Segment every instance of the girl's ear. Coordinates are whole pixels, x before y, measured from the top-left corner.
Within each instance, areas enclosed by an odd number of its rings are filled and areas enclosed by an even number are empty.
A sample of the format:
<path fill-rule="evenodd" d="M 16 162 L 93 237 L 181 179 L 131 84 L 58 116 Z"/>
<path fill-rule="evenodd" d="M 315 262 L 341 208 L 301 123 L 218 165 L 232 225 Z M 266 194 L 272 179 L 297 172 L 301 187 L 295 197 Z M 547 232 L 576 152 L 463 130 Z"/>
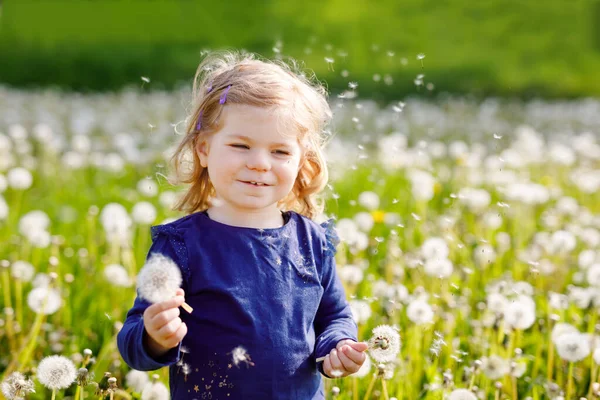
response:
<path fill-rule="evenodd" d="M 200 163 L 203 168 L 207 168 L 208 162 L 207 163 L 208 158 L 209 144 L 207 139 L 205 138 L 204 138 L 197 141 L 196 148 L 197 153 L 200 160 Z"/>

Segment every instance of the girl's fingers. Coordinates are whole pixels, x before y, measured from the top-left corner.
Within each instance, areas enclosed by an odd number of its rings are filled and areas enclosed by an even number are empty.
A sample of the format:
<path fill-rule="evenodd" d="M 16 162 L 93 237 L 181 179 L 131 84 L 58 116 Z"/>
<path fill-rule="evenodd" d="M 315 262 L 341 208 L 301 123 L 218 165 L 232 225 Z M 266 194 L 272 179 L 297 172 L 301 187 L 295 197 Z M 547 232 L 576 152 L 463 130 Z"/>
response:
<path fill-rule="evenodd" d="M 341 353 L 348 357 L 354 363 L 359 365 L 359 366 L 363 364 L 366 358 L 366 354 L 363 352 L 356 351 L 355 349 L 347 345 L 343 345 L 341 349 Z"/>
<path fill-rule="evenodd" d="M 330 357 L 331 356 L 327 355 L 324 360 L 323 363 L 323 370 L 325 373 L 327 375 L 331 377 L 331 371 L 332 369 L 330 361 Z"/>
<path fill-rule="evenodd" d="M 343 365 L 338 356 L 338 352 L 335 348 L 330 352 L 329 356 L 332 369 L 337 371 L 344 372 L 345 370 L 344 366 Z"/>
<path fill-rule="evenodd" d="M 152 318 L 150 322 L 154 329 L 158 330 L 171 321 L 180 316 L 180 312 L 179 308 L 173 308 L 161 312 L 157 314 Z"/>
<path fill-rule="evenodd" d="M 179 344 L 183 339 L 187 333 L 187 326 L 184 322 L 179 327 L 178 329 L 171 337 L 167 338 L 167 345 L 166 347 L 172 348 Z"/>
<path fill-rule="evenodd" d="M 163 338 L 168 338 L 178 331 L 178 330 L 182 324 L 182 320 L 178 317 L 169 322 L 157 331 L 157 333 L 158 337 Z"/>
<path fill-rule="evenodd" d="M 349 373 L 353 373 L 357 371 L 361 367 L 358 365 L 346 355 L 343 351 L 339 351 L 338 353 L 338 357 L 343 366 L 345 371 L 348 371 Z M 346 346 L 342 347 L 346 349 Z"/>

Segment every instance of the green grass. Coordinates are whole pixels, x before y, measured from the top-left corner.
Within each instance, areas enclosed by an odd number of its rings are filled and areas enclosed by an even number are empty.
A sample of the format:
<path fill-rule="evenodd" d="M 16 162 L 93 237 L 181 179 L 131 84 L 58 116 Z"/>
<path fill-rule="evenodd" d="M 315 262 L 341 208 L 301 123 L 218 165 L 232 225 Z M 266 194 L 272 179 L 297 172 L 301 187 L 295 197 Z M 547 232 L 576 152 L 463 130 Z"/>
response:
<path fill-rule="evenodd" d="M 417 73 L 425 73 L 425 82 L 435 83 L 435 92 L 446 91 L 479 95 L 568 97 L 600 95 L 600 81 L 594 77 L 600 68 L 598 21 L 600 2 L 590 0 L 568 2 L 553 0 L 543 3 L 532 1 L 488 1 L 482 2 L 413 0 L 372 2 L 364 0 L 349 3 L 336 0 L 327 1 L 252 3 L 234 1 L 201 4 L 185 0 L 97 0 L 93 1 L 59 0 L 12 0 L 4 5 L 0 22 L 0 82 L 18 86 L 56 85 L 77 90 L 110 90 L 129 84 L 138 84 L 141 75 L 152 77 L 152 87 L 169 87 L 190 81 L 203 49 L 244 48 L 272 57 L 276 41 L 282 40 L 282 53 L 302 60 L 336 92 L 346 87 L 348 81 L 358 81 L 360 95 L 384 99 L 401 98 L 411 93 L 429 95 L 428 90 L 414 88 L 413 80 Z M 374 73 L 392 75 L 395 84 L 389 86 L 372 80 Z M 332 71 L 324 60 L 326 56 L 335 58 Z M 425 53 L 424 66 L 415 58 L 417 53 Z M 339 75 L 344 68 L 351 74 L 346 78 Z M 392 58 L 387 55 L 388 50 L 396 53 Z M 406 66 L 401 63 L 403 56 L 408 60 Z M 339 50 L 347 53 L 346 57 L 339 56 Z"/>

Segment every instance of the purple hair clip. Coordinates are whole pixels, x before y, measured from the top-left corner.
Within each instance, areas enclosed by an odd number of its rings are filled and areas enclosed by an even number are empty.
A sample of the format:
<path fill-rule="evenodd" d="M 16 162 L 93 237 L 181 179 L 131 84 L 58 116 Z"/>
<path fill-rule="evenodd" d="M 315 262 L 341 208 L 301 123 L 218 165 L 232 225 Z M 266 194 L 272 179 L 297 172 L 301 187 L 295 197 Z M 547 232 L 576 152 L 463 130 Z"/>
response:
<path fill-rule="evenodd" d="M 196 130 L 198 131 L 202 129 L 202 122 L 203 114 L 203 110 L 201 110 L 199 114 L 199 115 L 196 126 Z"/>
<path fill-rule="evenodd" d="M 227 99 L 227 95 L 232 85 L 229 85 L 225 90 L 223 94 L 221 95 L 220 99 L 219 104 L 222 104 L 221 105 L 225 103 Z"/>
<path fill-rule="evenodd" d="M 207 91 L 207 93 L 210 93 L 212 90 L 212 83 L 211 83 L 208 88 Z"/>

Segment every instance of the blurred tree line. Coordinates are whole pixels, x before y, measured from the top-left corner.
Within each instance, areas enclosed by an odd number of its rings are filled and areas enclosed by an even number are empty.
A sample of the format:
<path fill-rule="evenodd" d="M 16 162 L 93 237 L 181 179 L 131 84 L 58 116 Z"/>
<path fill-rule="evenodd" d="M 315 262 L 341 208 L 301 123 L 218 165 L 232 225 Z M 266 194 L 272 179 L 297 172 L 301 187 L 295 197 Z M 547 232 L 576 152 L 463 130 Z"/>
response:
<path fill-rule="evenodd" d="M 267 57 L 290 56 L 303 61 L 335 94 L 345 90 L 350 82 L 357 82 L 359 95 L 389 100 L 402 98 L 408 94 L 433 95 L 440 92 L 467 93 L 478 96 L 561 97 L 600 96 L 600 0 L 501 0 L 468 1 L 452 0 L 308 0 L 300 2 L 268 0 L 253 2 L 238 0 L 215 2 L 187 0 L 9 0 L 2 4 L 0 14 L 0 83 L 18 87 L 51 86 L 84 91 L 114 90 L 127 85 L 142 85 L 141 76 L 151 79 L 147 87 L 168 89 L 181 84 L 189 84 L 203 51 L 211 49 L 248 49 Z M 425 59 L 417 60 L 417 54 L 425 54 Z"/>

